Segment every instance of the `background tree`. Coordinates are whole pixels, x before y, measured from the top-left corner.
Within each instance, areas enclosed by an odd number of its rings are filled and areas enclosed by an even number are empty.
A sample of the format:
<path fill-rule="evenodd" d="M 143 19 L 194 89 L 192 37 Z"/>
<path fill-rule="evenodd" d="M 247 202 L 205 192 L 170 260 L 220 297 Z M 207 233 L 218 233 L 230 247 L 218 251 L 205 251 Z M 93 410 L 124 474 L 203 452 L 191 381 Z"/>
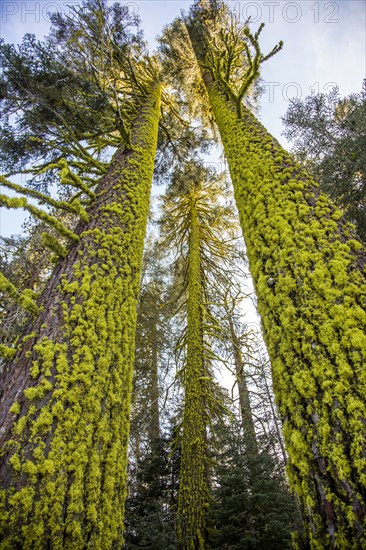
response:
<path fill-rule="evenodd" d="M 180 406 L 181 391 L 178 404 L 175 394 L 175 369 L 174 348 L 179 330 L 172 318 L 172 310 L 175 309 L 168 266 L 163 257 L 163 252 L 160 242 L 161 238 L 153 225 L 151 235 L 146 239 L 143 263 L 143 271 L 137 321 L 131 416 L 128 492 L 125 522 L 126 529 L 125 540 L 125 548 L 176 548 L 176 515 L 180 452 L 178 447 L 177 410 Z"/>
<path fill-rule="evenodd" d="M 172 309 L 173 305 L 169 298 L 170 288 L 170 282 L 167 265 L 163 262 L 161 246 L 151 233 L 146 242 L 143 263 L 143 272 L 137 319 L 131 417 L 130 450 L 130 477 L 134 477 L 133 472 L 138 460 L 147 455 L 166 428 L 165 414 L 164 410 L 170 383 L 174 375 L 170 372 L 174 358 L 175 328 L 171 320 Z M 168 410 L 168 426 L 170 421 L 170 414 Z"/>
<path fill-rule="evenodd" d="M 268 548 L 281 550 L 292 547 L 292 533 L 301 529 L 300 516 L 293 498 L 290 493 L 283 475 L 279 471 L 275 461 L 265 450 L 258 453 L 248 452 L 247 438 L 238 420 L 234 416 L 217 426 L 218 450 L 217 465 L 215 469 L 213 491 L 214 501 L 211 512 L 214 528 L 211 533 L 210 541 L 212 549 L 259 549 Z"/>
<path fill-rule="evenodd" d="M 4 277 L 16 288 L 20 295 L 27 290 L 30 296 L 36 296 L 41 290 L 49 274 L 50 268 L 49 255 L 44 254 L 44 245 L 39 235 L 47 228 L 38 224 L 29 224 L 27 235 L 21 236 L 0 237 L 0 270 Z M 3 346 L 11 346 L 21 334 L 25 325 L 31 316 L 14 297 L 3 291 L 1 303 L 1 342 Z"/>
<path fill-rule="evenodd" d="M 207 469 L 208 452 L 207 447 L 207 431 L 209 420 L 209 403 L 211 395 L 211 378 L 204 352 L 204 322 L 205 300 L 202 259 L 202 237 L 201 233 L 202 219 L 202 199 L 204 195 L 202 178 L 207 175 L 204 169 L 191 162 L 183 173 L 176 172 L 174 186 L 165 199 L 165 225 L 169 225 L 170 231 L 168 235 L 178 248 L 183 260 L 183 292 L 185 296 L 187 313 L 187 327 L 182 344 L 186 346 L 187 354 L 183 372 L 184 400 L 182 435 L 182 450 L 178 499 L 178 542 L 183 549 L 205 548 L 207 538 L 206 519 L 209 496 Z"/>
<path fill-rule="evenodd" d="M 173 245 L 176 252 L 175 267 L 180 283 L 177 287 L 177 310 L 183 312 L 187 327 L 182 333 L 178 348 L 184 351 L 182 374 L 184 393 L 184 405 L 182 427 L 182 442 L 180 480 L 178 499 L 178 543 L 184 548 L 205 548 L 207 543 L 207 530 L 206 519 L 209 502 L 210 477 L 209 468 L 211 421 L 220 409 L 221 398 L 212 377 L 212 363 L 216 357 L 212 349 L 212 341 L 218 331 L 217 323 L 212 314 L 210 299 L 216 278 L 226 262 L 230 247 L 224 236 L 231 223 L 231 211 L 219 200 L 223 192 L 222 179 L 214 171 L 191 159 L 185 163 L 184 167 L 175 171 L 170 188 L 164 198 L 163 223 L 166 233 L 165 245 Z"/>
<path fill-rule="evenodd" d="M 172 550 L 176 548 L 176 522 L 177 496 L 179 480 L 180 450 L 174 447 L 178 436 L 174 429 L 154 441 L 152 445 L 143 455 L 137 463 L 137 480 L 135 488 L 131 491 L 126 502 L 126 523 L 125 546 L 126 550 L 138 548 L 163 549 Z"/>
<path fill-rule="evenodd" d="M 243 347 L 243 339 L 246 347 L 250 347 L 250 334 L 240 334 L 241 328 L 238 319 L 238 309 L 239 299 L 243 297 L 239 289 L 234 286 L 232 280 L 227 282 L 226 287 L 224 291 L 223 302 L 224 313 L 223 318 L 226 325 L 224 335 L 225 340 L 229 343 L 234 366 L 235 377 L 238 389 L 238 395 L 245 443 L 247 448 L 247 452 L 254 455 L 258 454 L 258 448 L 257 439 L 250 397 L 248 376 L 247 369 L 242 351 Z"/>
<path fill-rule="evenodd" d="M 293 143 L 293 152 L 300 162 L 304 164 L 309 171 L 319 183 L 321 189 L 334 199 L 336 203 L 343 209 L 346 219 L 354 223 L 361 238 L 365 241 L 366 235 L 366 207 L 365 203 L 366 181 L 366 80 L 361 92 L 342 99 L 337 88 L 325 93 L 308 96 L 304 100 L 296 99 L 292 101 L 286 114 L 282 119 L 285 126 L 284 136 Z"/>

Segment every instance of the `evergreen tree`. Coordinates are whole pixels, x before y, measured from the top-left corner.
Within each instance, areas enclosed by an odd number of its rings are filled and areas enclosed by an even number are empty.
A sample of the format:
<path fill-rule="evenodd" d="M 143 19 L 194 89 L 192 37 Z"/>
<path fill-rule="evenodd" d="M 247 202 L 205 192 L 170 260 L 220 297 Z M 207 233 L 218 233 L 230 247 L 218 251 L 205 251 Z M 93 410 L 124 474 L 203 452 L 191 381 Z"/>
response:
<path fill-rule="evenodd" d="M 131 467 L 134 472 L 135 463 L 153 447 L 155 440 L 158 440 L 164 428 L 164 420 L 161 416 L 160 405 L 163 401 L 163 396 L 167 391 L 167 385 L 166 380 L 173 354 L 174 342 L 174 328 L 171 322 L 171 312 L 172 306 L 169 300 L 169 290 L 168 267 L 163 264 L 161 248 L 158 241 L 150 235 L 146 243 L 143 261 L 143 272 L 137 319 L 131 417 L 130 452 Z"/>
<path fill-rule="evenodd" d="M 223 5 L 215 2 L 198 2 L 186 20 L 188 33 L 180 37 L 182 44 L 190 39 L 206 91 L 207 101 L 219 130 L 228 162 L 258 301 L 258 305 L 273 370 L 274 388 L 283 423 L 284 435 L 289 456 L 288 471 L 292 486 L 299 495 L 306 524 L 307 543 L 313 547 L 334 545 L 356 547 L 365 543 L 365 476 L 363 467 L 365 443 L 365 384 L 362 364 L 366 349 L 365 322 L 365 254 L 352 226 L 345 222 L 340 212 L 319 189 L 317 185 L 265 129 L 243 103 L 245 95 L 258 78 L 261 64 L 282 48 L 281 42 L 267 55 L 262 54 L 257 40 L 263 26 L 253 35 L 245 25 L 241 27 L 229 17 Z"/>
<path fill-rule="evenodd" d="M 188 160 L 183 168 L 175 171 L 169 191 L 164 198 L 164 216 L 163 223 L 167 232 L 167 242 L 173 243 L 177 254 L 176 265 L 181 282 L 177 302 L 177 309 L 183 309 L 186 313 L 186 329 L 183 333 L 179 346 L 185 350 L 184 365 L 182 371 L 184 394 L 184 404 L 182 430 L 180 481 L 178 497 L 178 524 L 177 531 L 178 545 L 186 549 L 205 548 L 207 544 L 207 513 L 209 506 L 209 429 L 212 416 L 218 413 L 217 392 L 211 372 L 211 363 L 214 356 L 211 349 L 211 340 L 218 328 L 210 312 L 209 299 L 209 287 L 218 270 L 217 263 L 225 256 L 226 248 L 221 233 L 227 224 L 226 208 L 218 203 L 218 197 L 222 191 L 219 178 L 210 170 L 193 160 Z"/>
<path fill-rule="evenodd" d="M 33 296 L 40 292 L 49 274 L 50 268 L 49 256 L 44 253 L 44 245 L 39 234 L 47 228 L 39 224 L 33 225 L 28 230 L 28 235 L 21 236 L 0 237 L 0 271 L 11 284 L 18 290 L 20 294 L 26 290 Z M 1 326 L 0 331 L 0 337 L 2 345 L 8 346 L 13 344 L 17 337 L 21 335 L 25 325 L 29 320 L 31 313 L 25 310 L 20 303 L 7 293 L 3 293 L 0 309 Z"/>
<path fill-rule="evenodd" d="M 176 520 L 177 495 L 179 479 L 179 473 L 180 451 L 173 448 L 176 437 L 174 430 L 170 436 L 163 436 L 155 440 L 149 452 L 138 461 L 137 485 L 126 500 L 126 525 L 125 546 L 126 550 L 132 550 L 136 548 L 148 548 L 152 550 L 172 550 L 176 548 L 176 539 L 175 534 Z"/>
<path fill-rule="evenodd" d="M 238 297 L 232 295 L 232 288 L 227 287 L 224 294 L 223 305 L 225 312 L 225 319 L 227 326 L 227 330 L 225 335 L 230 343 L 232 351 L 236 380 L 238 388 L 238 392 L 242 425 L 247 452 L 255 455 L 258 454 L 258 447 L 250 397 L 246 366 L 242 352 L 242 339 L 239 333 L 238 323 L 236 321 L 236 313 Z M 246 341 L 247 346 L 250 342 Z"/>
<path fill-rule="evenodd" d="M 136 429 L 141 437 L 141 431 L 146 433 L 149 447 L 160 436 L 159 387 L 159 374 L 158 369 L 160 352 L 162 348 L 164 335 L 161 311 L 163 298 L 161 280 L 154 278 L 142 283 L 138 311 L 136 337 L 136 347 L 134 367 L 134 389 L 133 396 L 135 413 L 139 418 Z M 152 254 L 148 255 L 150 262 Z"/>
<path fill-rule="evenodd" d="M 110 545 L 121 543 L 130 397 L 137 296 L 159 114 L 159 88 L 154 88 L 137 118 L 132 133 L 132 150 L 117 153 L 108 172 L 98 187 L 98 198 L 89 210 L 90 222 L 83 227 L 74 246 L 55 271 L 39 302 L 41 309 L 32 326 L 32 330 L 22 342 L 7 368 L 3 380 L 2 417 L 5 451 L 2 458 L 2 474 L 4 494 L 3 529 L 9 541 L 37 546 L 49 539 L 54 544 L 83 545 L 89 540 L 96 544 L 101 540 Z"/>
<path fill-rule="evenodd" d="M 171 317 L 172 303 L 169 298 L 170 284 L 167 265 L 163 262 L 162 249 L 157 238 L 150 235 L 146 242 L 143 263 L 143 272 L 137 322 L 132 401 L 129 464 L 129 495 L 126 502 L 126 523 L 125 548 L 175 548 L 177 489 L 178 491 L 180 449 L 176 448 L 178 439 L 178 430 L 173 426 L 172 412 L 175 408 L 167 381 L 175 375 L 171 371 L 171 366 L 174 362 L 173 355 L 175 329 Z"/>
<path fill-rule="evenodd" d="M 189 181 L 185 173 L 183 193 L 179 194 L 175 193 L 172 198 L 175 203 L 175 223 L 179 223 L 180 227 L 174 227 L 174 232 L 178 232 L 178 239 L 189 238 L 186 273 L 187 299 L 187 331 L 186 335 L 187 357 L 184 369 L 184 388 L 185 392 L 183 420 L 182 450 L 178 504 L 178 538 L 180 546 L 187 549 L 204 548 L 206 536 L 206 519 L 208 504 L 207 453 L 207 429 L 208 419 L 207 400 L 208 384 L 207 367 L 205 363 L 203 318 L 204 310 L 204 293 L 202 267 L 200 229 L 198 215 L 199 201 L 202 195 L 199 178 L 201 174 L 193 172 Z M 170 208 L 169 215 L 173 214 L 173 208 Z"/>
<path fill-rule="evenodd" d="M 293 531 L 301 528 L 299 513 L 286 485 L 283 476 L 276 471 L 276 466 L 271 457 L 264 451 L 255 455 L 249 452 L 240 425 L 233 419 L 218 427 L 218 444 L 220 449 L 217 466 L 215 470 L 215 482 L 213 491 L 214 501 L 211 514 L 215 528 L 212 532 L 210 540 L 212 549 L 249 550 L 275 549 L 282 550 L 292 548 L 291 537 Z"/>
<path fill-rule="evenodd" d="M 2 347 L 3 354 L 9 359 L 2 377 L 1 418 L 1 442 L 3 449 L 1 460 L 2 495 L 1 504 L 1 532 L 5 544 L 32 548 L 53 547 L 121 547 L 126 483 L 127 448 L 137 303 L 144 240 L 160 113 L 160 84 L 151 66 L 146 72 L 147 78 L 135 88 L 131 69 L 135 60 L 131 56 L 122 81 L 130 86 L 120 91 L 121 96 L 128 97 L 128 116 L 121 115 L 128 130 L 119 132 L 120 145 L 104 175 L 91 185 L 86 185 L 91 172 L 86 169 L 87 178 L 84 182 L 62 161 L 62 176 L 74 183 L 80 193 L 88 198 L 88 206 L 77 206 L 81 219 L 74 229 L 68 229 L 56 218 L 21 199 L 2 198 L 5 205 L 26 207 L 58 230 L 69 243 L 66 247 L 52 243 L 52 247 L 62 256 L 36 305 L 27 292 L 21 293 L 3 276 L 0 290 L 8 292 L 35 316 L 16 347 Z M 55 132 L 68 134 L 59 149 L 59 155 L 67 155 L 63 146 L 71 148 L 70 156 L 77 167 L 76 144 L 85 149 L 82 143 L 86 136 L 79 128 L 76 108 L 79 95 L 67 106 L 61 93 L 50 112 L 50 98 L 46 98 L 46 113 L 57 112 Z M 48 140 L 52 129 L 38 111 L 45 107 L 41 97 L 49 91 L 41 86 L 37 92 L 27 91 L 20 125 L 32 132 L 37 132 L 37 124 L 42 124 L 46 131 L 42 136 L 42 144 L 34 154 L 43 154 L 43 167 L 49 167 L 47 155 L 56 147 L 56 140 Z M 107 27 L 114 11 L 95 12 L 92 8 L 90 17 L 98 16 Z M 95 166 L 96 144 L 93 155 L 81 155 L 81 172 L 85 164 Z M 60 206 L 53 199 L 43 194 L 37 198 L 52 207 Z M 8 86 L 15 86 L 9 62 Z M 79 45 L 83 44 L 83 30 L 80 24 Z M 7 94 L 8 107 L 17 102 Z M 73 28 L 73 48 L 78 29 Z"/>
<path fill-rule="evenodd" d="M 293 143 L 293 150 L 295 154 L 319 183 L 321 189 L 331 196 L 344 211 L 345 217 L 356 225 L 358 234 L 365 240 L 366 236 L 366 206 L 365 202 L 366 180 L 366 81 L 364 81 L 363 90 L 358 94 L 351 94 L 348 98 L 341 99 L 337 87 L 326 94 L 318 94 L 306 97 L 304 100 L 296 99 L 292 101 L 286 114 L 282 119 L 285 125 L 284 135 Z"/>

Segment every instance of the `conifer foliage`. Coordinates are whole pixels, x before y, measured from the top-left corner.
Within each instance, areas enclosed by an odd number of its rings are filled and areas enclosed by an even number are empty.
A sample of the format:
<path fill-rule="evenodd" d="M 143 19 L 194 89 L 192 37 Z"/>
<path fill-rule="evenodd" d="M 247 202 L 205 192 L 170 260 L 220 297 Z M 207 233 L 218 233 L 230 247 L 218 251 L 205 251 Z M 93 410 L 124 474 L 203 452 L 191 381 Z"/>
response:
<path fill-rule="evenodd" d="M 282 475 L 278 470 L 278 466 L 265 449 L 254 455 L 251 448 L 245 445 L 246 440 L 240 425 L 236 419 L 217 426 L 219 450 L 215 472 L 216 482 L 213 491 L 214 501 L 211 512 L 211 520 L 214 527 L 211 532 L 210 545 L 212 549 L 226 549 L 237 550 L 241 549 L 258 550 L 265 548 L 276 550 L 292 549 L 292 532 L 301 532 L 301 522 L 299 512 Z"/>
<path fill-rule="evenodd" d="M 358 234 L 365 242 L 366 234 L 366 208 L 365 203 L 366 173 L 366 81 L 364 79 L 362 91 L 341 99 L 338 88 L 334 88 L 326 94 L 318 94 L 307 97 L 303 100 L 298 99 L 293 101 L 283 119 L 285 126 L 284 134 L 293 144 L 293 151 L 300 162 L 304 164 L 319 183 L 323 191 L 332 197 L 339 206 L 344 209 L 345 217 L 356 225 Z"/>

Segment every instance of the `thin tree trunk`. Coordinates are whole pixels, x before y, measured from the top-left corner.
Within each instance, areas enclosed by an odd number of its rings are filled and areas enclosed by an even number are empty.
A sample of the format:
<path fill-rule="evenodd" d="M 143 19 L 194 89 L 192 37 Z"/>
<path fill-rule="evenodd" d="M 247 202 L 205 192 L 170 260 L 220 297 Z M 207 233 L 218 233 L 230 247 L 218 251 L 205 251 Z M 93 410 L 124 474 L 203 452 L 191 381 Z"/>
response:
<path fill-rule="evenodd" d="M 231 341 L 234 355 L 234 363 L 238 386 L 239 401 L 246 448 L 249 453 L 253 455 L 258 455 L 258 446 L 252 413 L 249 393 L 244 368 L 244 364 L 241 352 L 241 347 L 239 339 L 236 333 L 232 318 L 228 311 L 228 318 Z"/>
<path fill-rule="evenodd" d="M 275 404 L 273 400 L 273 395 L 268 384 L 267 376 L 264 370 L 264 365 L 260 364 L 260 374 L 265 387 L 266 396 L 269 404 L 270 404 L 271 414 L 272 418 L 274 422 L 276 434 L 276 438 L 281 449 L 282 461 L 284 465 L 287 464 L 287 457 L 283 441 L 283 438 L 278 418 L 278 414 L 275 408 Z"/>
<path fill-rule="evenodd" d="M 153 324 L 151 328 L 152 332 L 152 346 L 151 353 L 152 355 L 151 360 L 150 383 L 150 412 L 149 437 L 151 443 L 158 440 L 160 436 L 160 424 L 159 401 L 159 389 L 158 366 L 159 351 L 158 348 L 158 330 L 159 316 L 157 298 L 158 297 L 154 296 L 154 314 L 152 320 Z"/>
<path fill-rule="evenodd" d="M 1 529 L 4 548 L 44 549 L 121 548 L 126 490 L 127 450 L 137 302 L 140 274 L 160 111 L 160 85 L 154 84 L 132 126 L 132 150 L 117 150 L 108 172 L 100 183 L 95 201 L 89 211 L 91 222 L 79 228 L 80 241 L 56 269 L 40 301 L 42 309 L 29 334 L 5 373 L 0 416 L 2 455 L 1 459 L 2 499 L 1 509 L 2 520 Z"/>
<path fill-rule="evenodd" d="M 272 365 L 275 394 L 283 422 L 284 437 L 289 457 L 288 470 L 291 483 L 301 499 L 308 541 L 312 548 L 335 546 L 342 548 L 357 548 L 366 543 L 365 521 L 366 503 L 366 403 L 366 379 L 364 369 L 366 353 L 366 314 L 365 253 L 351 226 L 342 219 L 341 213 L 319 189 L 317 185 L 245 107 L 239 119 L 235 107 L 206 73 L 204 77 L 214 118 L 218 126 L 228 162 L 258 301 L 258 308 Z"/>
<path fill-rule="evenodd" d="M 178 539 L 180 547 L 186 550 L 204 549 L 206 545 L 206 518 L 208 507 L 208 482 L 206 472 L 207 450 L 207 440 L 206 436 L 207 414 L 205 410 L 206 396 L 203 336 L 203 293 L 199 227 L 196 206 L 192 201 L 191 216 L 191 223 L 189 241 L 188 322 L 187 345 L 187 359 L 184 378 L 185 395 L 183 425 L 182 448 L 180 472 L 180 482 L 178 496 Z"/>

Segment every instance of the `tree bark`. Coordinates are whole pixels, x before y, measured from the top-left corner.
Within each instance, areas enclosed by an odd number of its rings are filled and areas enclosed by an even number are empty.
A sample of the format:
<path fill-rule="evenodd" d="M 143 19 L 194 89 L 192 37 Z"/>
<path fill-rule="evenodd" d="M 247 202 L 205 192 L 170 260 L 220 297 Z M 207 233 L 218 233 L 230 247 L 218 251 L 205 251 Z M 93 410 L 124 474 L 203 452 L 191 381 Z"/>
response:
<path fill-rule="evenodd" d="M 109 170 L 99 185 L 96 199 L 89 211 L 90 222 L 78 228 L 80 240 L 55 270 L 40 300 L 41 312 L 4 374 L 0 417 L 2 453 L 0 467 L 2 483 L 1 502 L 1 529 L 4 548 L 55 549 L 122 548 L 124 505 L 126 492 L 127 450 L 137 302 L 143 249 L 160 113 L 160 85 L 154 84 L 132 126 L 132 150 L 119 149 L 113 157 Z"/>
<path fill-rule="evenodd" d="M 208 507 L 208 484 L 206 464 L 207 460 L 207 447 L 206 428 L 207 424 L 205 371 L 204 358 L 203 327 L 203 290 L 199 226 L 196 206 L 193 198 L 190 216 L 189 254 L 188 281 L 188 308 L 187 359 L 184 374 L 185 402 L 184 407 L 180 478 L 178 497 L 178 537 L 179 547 L 185 550 L 205 549 L 206 545 L 206 518 Z"/>

